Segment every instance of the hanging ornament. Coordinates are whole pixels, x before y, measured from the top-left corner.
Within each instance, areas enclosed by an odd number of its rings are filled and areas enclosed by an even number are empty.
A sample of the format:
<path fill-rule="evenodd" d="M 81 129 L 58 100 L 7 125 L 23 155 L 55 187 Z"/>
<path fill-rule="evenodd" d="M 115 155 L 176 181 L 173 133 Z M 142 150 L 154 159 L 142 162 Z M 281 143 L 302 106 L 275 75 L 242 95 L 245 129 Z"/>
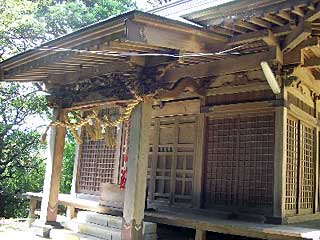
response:
<path fill-rule="evenodd" d="M 70 111 L 72 116 L 69 116 L 67 112 L 65 115 L 65 120 L 61 121 L 54 121 L 49 124 L 41 138 L 41 142 L 45 144 L 47 133 L 50 127 L 65 127 L 69 129 L 75 138 L 77 144 L 81 144 L 82 140 L 78 134 L 78 130 L 83 127 L 85 127 L 86 133 L 89 139 L 96 141 L 100 140 L 105 139 L 106 143 L 108 147 L 115 147 L 116 141 L 114 132 L 114 128 L 119 126 L 123 122 L 128 120 L 133 110 L 139 103 L 143 101 L 143 98 L 139 96 L 136 96 L 136 99 L 129 103 L 125 109 L 121 113 L 119 118 L 115 120 L 111 120 L 107 115 L 100 117 L 99 113 L 99 109 L 95 108 L 92 109 L 90 114 L 83 118 L 82 116 L 78 114 L 73 111 Z M 77 117 L 71 117 L 75 115 Z"/>

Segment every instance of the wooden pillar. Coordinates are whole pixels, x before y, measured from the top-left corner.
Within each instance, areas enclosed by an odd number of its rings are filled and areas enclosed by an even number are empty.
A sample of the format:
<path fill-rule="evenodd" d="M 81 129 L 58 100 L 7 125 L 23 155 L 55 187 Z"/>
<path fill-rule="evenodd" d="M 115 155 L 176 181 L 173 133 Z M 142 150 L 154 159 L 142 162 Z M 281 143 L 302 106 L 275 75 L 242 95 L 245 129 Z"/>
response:
<path fill-rule="evenodd" d="M 193 200 L 193 207 L 196 208 L 200 208 L 202 203 L 202 188 L 203 178 L 204 158 L 205 142 L 206 120 L 205 115 L 202 113 L 198 115 L 197 126 L 196 151 L 194 165 L 194 179 Z"/>
<path fill-rule="evenodd" d="M 35 212 L 37 205 L 37 199 L 33 198 L 30 198 L 29 209 L 28 222 L 29 228 L 31 225 L 35 220 Z"/>
<path fill-rule="evenodd" d="M 149 139 L 149 134 L 151 121 L 152 107 L 152 100 L 148 98 L 143 102 L 139 104 L 132 112 L 129 137 L 128 158 L 127 168 L 128 168 L 124 202 L 122 234 L 121 240 L 138 240 L 143 239 L 142 232 L 146 192 L 147 174 Z"/>
<path fill-rule="evenodd" d="M 316 214 L 319 210 L 319 128 L 318 125 L 315 129 L 315 135 L 314 133 L 315 141 L 314 145 L 315 163 L 315 185 L 314 202 L 314 211 Z"/>
<path fill-rule="evenodd" d="M 65 127 L 52 127 L 50 130 L 48 146 L 47 154 L 48 154 L 47 158 L 45 178 L 43 190 L 43 196 L 42 200 L 41 209 L 40 220 L 45 223 L 55 223 L 56 221 L 58 205 L 58 197 L 60 184 L 60 180 L 62 167 L 63 154 L 65 141 L 65 137 L 66 131 Z M 53 114 L 53 120 L 63 120 L 64 115 L 63 111 L 58 109 L 54 109 Z"/>
<path fill-rule="evenodd" d="M 274 166 L 274 200 L 273 213 L 273 217 L 278 218 L 284 218 L 285 214 L 285 206 L 286 184 L 286 159 L 287 151 L 286 153 L 287 135 L 286 137 L 287 131 L 287 108 L 282 106 L 276 107 L 275 120 L 275 143 Z"/>
<path fill-rule="evenodd" d="M 76 144 L 75 153 L 74 164 L 73 171 L 73 175 L 71 189 L 70 194 L 75 197 L 76 197 L 77 188 L 77 184 L 79 171 L 79 162 L 80 156 L 82 149 L 82 145 Z M 78 131 L 79 136 L 81 136 L 81 131 Z"/>
<path fill-rule="evenodd" d="M 71 220 L 72 219 L 76 217 L 75 208 L 76 207 L 71 206 L 67 206 L 67 218 Z"/>
<path fill-rule="evenodd" d="M 315 159 L 315 190 L 314 195 L 315 193 L 314 200 L 314 213 L 317 213 L 319 210 L 319 168 L 319 133 L 320 129 L 318 123 L 315 129 L 315 131 L 314 137 L 315 137 L 314 149 Z M 314 116 L 317 120 L 318 118 L 318 112 L 319 110 L 318 101 L 314 100 Z"/>
<path fill-rule="evenodd" d="M 198 229 L 196 229 L 196 231 L 195 240 L 206 240 L 206 231 Z"/>

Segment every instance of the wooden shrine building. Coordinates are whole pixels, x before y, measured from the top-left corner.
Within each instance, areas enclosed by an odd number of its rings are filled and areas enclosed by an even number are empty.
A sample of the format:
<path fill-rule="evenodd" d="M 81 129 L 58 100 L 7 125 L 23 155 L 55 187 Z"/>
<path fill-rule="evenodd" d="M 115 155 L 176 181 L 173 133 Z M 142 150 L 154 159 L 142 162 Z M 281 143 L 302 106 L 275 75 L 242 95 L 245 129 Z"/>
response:
<path fill-rule="evenodd" d="M 257 216 L 265 222 L 281 224 L 320 218 L 319 161 L 320 101 L 320 4 L 318 0 L 233 0 L 199 9 L 201 1 L 178 1 L 147 13 L 139 11 L 132 11 L 86 27 L 3 61 L 0 66 L 1 81 L 31 82 L 43 82 L 49 95 L 48 103 L 54 110 L 54 120 L 60 120 L 50 129 L 49 153 L 45 183 L 42 196 L 41 219 L 45 221 L 56 221 L 59 186 L 66 128 L 70 128 L 78 138 L 77 155 L 75 162 L 73 187 L 71 195 L 78 199 L 91 199 L 107 207 L 121 209 L 126 227 L 124 231 L 132 237 L 122 239 L 138 239 L 135 234 L 144 217 L 145 198 L 149 208 L 168 212 L 168 220 L 175 210 L 190 212 L 199 210 L 213 216 L 217 211 L 232 216 Z M 107 129 L 99 125 L 108 118 Z M 124 190 L 120 190 L 119 184 L 125 185 Z M 109 123 L 113 121 L 118 121 L 116 126 Z M 170 18 L 173 13 L 180 15 Z M 130 119 L 125 118 L 130 112 Z"/>

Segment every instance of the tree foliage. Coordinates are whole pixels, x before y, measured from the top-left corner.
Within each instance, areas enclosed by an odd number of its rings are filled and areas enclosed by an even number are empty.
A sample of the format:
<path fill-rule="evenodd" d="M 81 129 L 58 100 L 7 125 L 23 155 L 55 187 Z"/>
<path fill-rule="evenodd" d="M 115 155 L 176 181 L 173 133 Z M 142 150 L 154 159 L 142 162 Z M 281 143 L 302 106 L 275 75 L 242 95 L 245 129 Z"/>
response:
<path fill-rule="evenodd" d="M 40 0 L 36 1 L 26 0 L 7 0 L 0 3 L 0 60 L 7 57 L 35 46 L 46 41 L 50 40 L 80 28 L 93 23 L 136 7 L 135 3 L 130 0 L 73 0 L 69 1 L 49 0 Z"/>
<path fill-rule="evenodd" d="M 0 217 L 15 217 L 26 216 L 27 212 L 26 203 L 20 199 L 18 194 L 29 191 L 41 191 L 44 174 L 44 148 L 39 141 L 40 135 L 37 129 L 30 129 L 27 124 L 32 122 L 32 117 L 47 113 L 48 109 L 44 97 L 38 94 L 33 86 L 25 86 L 12 83 L 8 84 L 0 83 Z M 130 0 L 72 0 L 68 1 L 62 0 L 0 0 L 0 61 L 45 42 L 85 26 L 136 7 L 134 1 Z M 69 134 L 65 146 L 65 151 L 61 184 L 61 192 L 66 193 L 70 192 L 72 177 L 75 143 Z"/>
<path fill-rule="evenodd" d="M 63 163 L 63 167 L 62 172 L 60 184 L 60 192 L 63 193 L 70 193 L 72 182 L 75 153 L 75 147 L 76 145 L 75 140 L 72 134 L 68 131 L 64 149 Z"/>
<path fill-rule="evenodd" d="M 19 198 L 19 194 L 28 191 L 41 190 L 41 182 L 43 178 L 44 163 L 41 152 L 43 149 L 39 142 L 40 136 L 36 129 L 32 129 L 27 126 L 27 120 L 37 116 L 47 114 L 47 106 L 44 97 L 39 95 L 32 88 L 12 83 L 11 84 L 1 83 L 0 86 L 0 194 L 0 201 L 3 201 L 0 205 L 0 216 L 10 217 L 11 216 L 22 216 L 26 214 L 25 208 L 18 207 L 23 205 L 23 201 Z"/>

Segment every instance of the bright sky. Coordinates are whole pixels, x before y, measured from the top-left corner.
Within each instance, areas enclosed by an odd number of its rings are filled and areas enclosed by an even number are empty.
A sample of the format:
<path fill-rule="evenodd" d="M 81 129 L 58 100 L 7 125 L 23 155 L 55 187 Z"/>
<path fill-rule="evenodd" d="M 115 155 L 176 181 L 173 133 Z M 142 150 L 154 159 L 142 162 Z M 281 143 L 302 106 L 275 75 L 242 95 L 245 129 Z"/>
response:
<path fill-rule="evenodd" d="M 147 0 L 136 0 L 137 5 L 139 9 L 145 9 L 143 10 L 148 9 L 150 8 L 150 4 L 147 3 Z"/>

